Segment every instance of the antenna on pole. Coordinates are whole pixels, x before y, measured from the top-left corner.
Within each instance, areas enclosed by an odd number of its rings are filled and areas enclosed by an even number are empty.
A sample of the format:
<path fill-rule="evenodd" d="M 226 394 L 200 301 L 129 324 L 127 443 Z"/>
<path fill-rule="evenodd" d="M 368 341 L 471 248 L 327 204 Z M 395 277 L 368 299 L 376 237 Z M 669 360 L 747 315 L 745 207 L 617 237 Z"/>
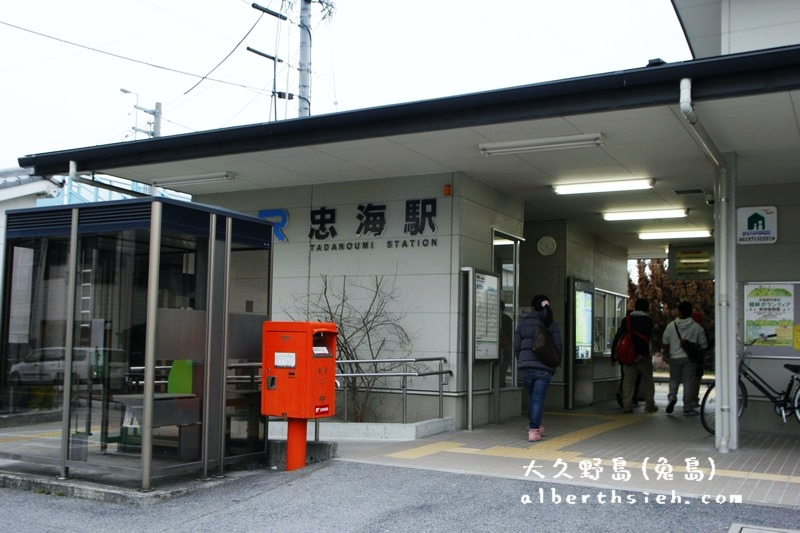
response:
<path fill-rule="evenodd" d="M 267 58 L 273 62 L 273 83 L 270 108 L 270 114 L 271 116 L 272 106 L 274 103 L 275 115 L 275 120 L 277 120 L 277 98 L 285 98 L 292 99 L 294 95 L 290 93 L 278 92 L 276 87 L 277 77 L 277 63 L 282 63 L 283 60 L 255 49 L 251 47 L 247 47 L 247 50 L 260 56 Z M 273 11 L 254 2 L 251 7 L 281 20 L 284 21 L 288 20 L 287 16 L 281 13 Z"/>
<path fill-rule="evenodd" d="M 263 57 L 267 58 L 273 62 L 273 83 L 270 108 L 272 109 L 272 104 L 275 104 L 275 120 L 277 120 L 277 103 L 276 98 L 280 98 L 283 93 L 277 92 L 276 84 L 277 72 L 277 63 L 282 63 L 283 60 L 250 47 L 245 48 L 251 52 Z"/>

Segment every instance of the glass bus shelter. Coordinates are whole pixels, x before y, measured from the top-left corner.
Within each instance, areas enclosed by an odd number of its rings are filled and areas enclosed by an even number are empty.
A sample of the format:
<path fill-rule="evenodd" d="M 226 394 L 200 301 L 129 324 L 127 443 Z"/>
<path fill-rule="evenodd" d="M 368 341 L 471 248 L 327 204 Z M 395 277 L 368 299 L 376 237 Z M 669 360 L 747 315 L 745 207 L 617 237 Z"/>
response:
<path fill-rule="evenodd" d="M 8 211 L 7 218 L 0 365 L 0 458 L 57 466 L 61 477 L 97 470 L 140 481 L 142 490 L 151 490 L 151 478 L 194 469 L 203 477 L 221 473 L 225 464 L 266 456 L 265 424 L 260 412 L 261 325 L 270 315 L 271 224 L 260 219 L 202 205 L 155 197 L 121 201 Z"/>

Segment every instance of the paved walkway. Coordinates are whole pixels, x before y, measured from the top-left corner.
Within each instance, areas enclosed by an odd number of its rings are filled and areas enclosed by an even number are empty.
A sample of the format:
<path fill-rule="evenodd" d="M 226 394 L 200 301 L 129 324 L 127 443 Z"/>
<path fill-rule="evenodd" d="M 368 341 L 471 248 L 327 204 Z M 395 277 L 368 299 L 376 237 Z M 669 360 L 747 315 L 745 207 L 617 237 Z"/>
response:
<path fill-rule="evenodd" d="M 725 455 L 716 451 L 713 437 L 705 431 L 697 417 L 684 417 L 678 409 L 674 415 L 665 414 L 661 397 L 661 411 L 645 415 L 641 409 L 625 416 L 613 401 L 574 411 L 547 412 L 544 417 L 545 435 L 541 442 L 527 443 L 526 418 L 520 417 L 498 424 L 489 424 L 470 431 L 458 430 L 410 441 L 359 441 L 343 439 L 338 441 L 337 460 L 519 479 L 539 480 L 565 485 L 634 491 L 653 496 L 700 498 L 800 509 L 800 439 L 793 435 L 770 434 L 745 433 L 741 435 L 739 449 Z M 210 489 L 226 480 L 205 482 L 184 478 L 159 483 L 153 493 L 142 493 L 129 483 L 121 488 L 113 473 L 105 472 L 86 483 L 76 471 L 76 478 L 62 481 L 55 479 L 50 468 L 3 460 L 0 464 L 5 485 L 10 486 L 13 476 L 34 477 L 47 487 L 41 490 L 59 492 L 58 484 L 70 484 L 77 487 L 76 492 L 92 490 L 95 498 L 117 501 L 155 500 L 196 490 Z"/>
<path fill-rule="evenodd" d="M 445 471 L 530 479 L 584 486 L 645 492 L 655 496 L 659 494 L 704 497 L 756 504 L 800 508 L 800 439 L 791 435 L 743 434 L 740 439 L 740 449 L 729 453 L 719 453 L 714 446 L 714 437 L 704 430 L 697 417 L 684 417 L 679 410 L 668 416 L 663 409 L 653 414 L 644 414 L 640 408 L 633 414 L 622 414 L 616 404 L 609 403 L 575 411 L 544 413 L 545 436 L 540 442 L 527 443 L 526 418 L 522 417 L 469 431 L 457 430 L 414 441 L 384 443 L 343 441 L 339 443 L 338 457 L 342 460 Z"/>

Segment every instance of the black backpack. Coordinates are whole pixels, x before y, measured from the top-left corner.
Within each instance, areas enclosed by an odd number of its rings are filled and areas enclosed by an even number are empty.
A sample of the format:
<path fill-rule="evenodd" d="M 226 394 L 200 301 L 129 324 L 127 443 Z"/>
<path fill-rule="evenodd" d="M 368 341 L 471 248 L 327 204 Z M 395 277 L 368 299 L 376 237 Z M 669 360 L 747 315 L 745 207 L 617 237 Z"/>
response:
<path fill-rule="evenodd" d="M 546 365 L 553 368 L 557 368 L 561 363 L 561 356 L 556 348 L 551 334 L 548 328 L 540 324 L 536 326 L 533 347 L 535 356 L 537 360 Z"/>

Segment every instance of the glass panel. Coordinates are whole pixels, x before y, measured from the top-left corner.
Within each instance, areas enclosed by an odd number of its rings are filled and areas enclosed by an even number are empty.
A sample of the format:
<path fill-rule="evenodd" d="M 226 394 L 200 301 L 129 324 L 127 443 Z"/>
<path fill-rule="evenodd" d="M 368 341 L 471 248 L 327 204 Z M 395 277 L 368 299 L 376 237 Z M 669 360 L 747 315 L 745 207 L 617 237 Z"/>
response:
<path fill-rule="evenodd" d="M 260 412 L 261 354 L 262 323 L 269 318 L 269 275 L 270 258 L 268 249 L 253 249 L 251 244 L 234 242 L 231 251 L 228 305 L 228 321 L 229 325 L 225 420 L 225 456 L 229 457 L 261 452 L 265 450 L 264 425 Z M 237 229 L 234 222 L 234 234 L 242 234 Z"/>
<path fill-rule="evenodd" d="M 616 296 L 616 317 L 615 324 L 619 324 L 624 317 L 627 313 L 627 304 L 628 298 L 620 296 Z"/>
<path fill-rule="evenodd" d="M 498 370 L 500 374 L 500 387 L 513 386 L 517 367 L 513 363 L 513 336 L 516 313 L 515 311 L 517 287 L 516 281 L 518 240 L 494 231 L 493 260 L 494 272 L 499 274 L 501 286 L 500 304 L 501 320 L 499 366 Z"/>
<path fill-rule="evenodd" d="M 205 393 L 206 329 L 209 297 L 207 293 L 209 271 L 208 238 L 163 230 L 160 249 L 158 307 L 156 324 L 154 386 L 152 459 L 154 472 L 174 464 L 199 462 L 201 456 L 202 424 L 206 421 L 202 406 Z"/>
<path fill-rule="evenodd" d="M 9 263 L 5 287 L 7 292 L 4 331 L 3 353 L 0 359 L 0 412 L 11 415 L 13 439 L 0 439 L 0 452 L 41 458 L 43 462 L 59 463 L 60 453 L 61 417 L 64 394 L 64 379 L 72 370 L 65 368 L 65 343 L 66 329 L 64 304 L 67 294 L 67 259 L 69 247 L 68 237 L 52 238 L 11 239 L 7 242 Z M 75 369 L 85 369 L 88 362 L 86 354 L 78 354 Z"/>
<path fill-rule="evenodd" d="M 141 387 L 141 373 L 135 369 L 143 366 L 149 243 L 149 232 L 144 229 L 79 236 L 75 295 L 74 372 L 79 379 L 73 382 L 72 400 L 69 411 L 69 460 L 131 468 L 132 476 L 140 467 L 140 447 L 126 437 L 140 431 L 141 413 L 133 414 L 120 399 Z"/>
<path fill-rule="evenodd" d="M 606 307 L 607 295 L 601 291 L 595 292 L 595 300 L 594 307 L 595 311 L 593 332 L 594 336 L 593 349 L 593 354 L 603 354 L 605 351 L 607 334 L 606 321 L 607 311 Z"/>
<path fill-rule="evenodd" d="M 608 294 L 606 298 L 605 303 L 605 321 L 604 326 L 606 333 L 606 341 L 604 349 L 604 353 L 610 356 L 612 343 L 617 329 L 622 317 L 619 316 L 617 309 L 617 303 L 620 297 Z"/>
<path fill-rule="evenodd" d="M 69 456 L 71 460 L 131 469 L 131 475 L 140 476 L 144 400 L 145 352 L 150 233 L 144 229 L 80 236 L 78 246 L 78 267 L 76 275 L 75 328 L 75 354 L 87 353 L 88 366 L 74 368 L 80 379 L 73 387 L 73 399 L 69 411 L 70 421 Z M 205 271 L 198 263 L 206 255 L 198 252 L 198 238 L 164 232 L 161 244 L 156 341 L 153 424 L 153 471 L 180 462 L 199 461 L 203 376 L 205 316 L 203 295 L 197 293 L 196 274 Z"/>

